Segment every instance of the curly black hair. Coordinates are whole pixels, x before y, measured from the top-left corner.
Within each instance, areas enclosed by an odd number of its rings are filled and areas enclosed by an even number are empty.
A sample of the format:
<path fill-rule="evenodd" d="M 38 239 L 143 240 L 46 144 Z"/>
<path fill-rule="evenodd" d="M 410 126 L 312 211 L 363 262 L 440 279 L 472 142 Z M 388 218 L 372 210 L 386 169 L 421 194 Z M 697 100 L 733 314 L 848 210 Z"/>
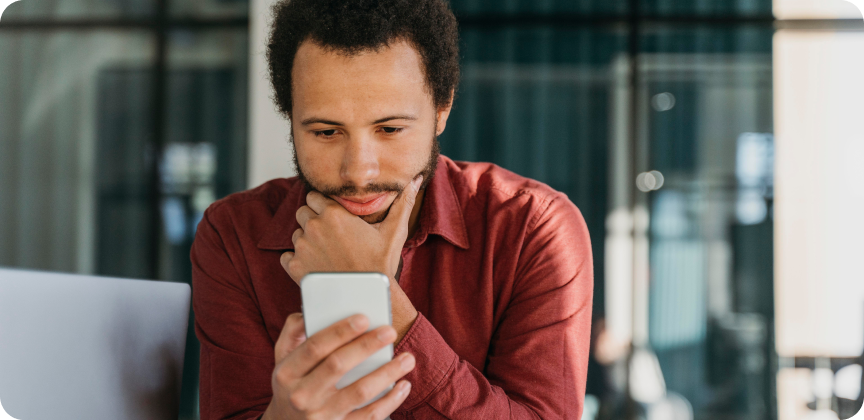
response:
<path fill-rule="evenodd" d="M 324 47 L 350 56 L 361 52 L 378 50 L 394 41 L 405 40 L 415 48 L 422 58 L 427 87 L 433 98 L 435 106 L 440 109 L 450 104 L 459 81 L 458 36 L 457 22 L 446 0 L 280 0 L 272 6 L 273 22 L 267 49 L 270 78 L 275 94 L 275 102 L 282 114 L 290 118 L 292 109 L 292 70 L 296 52 L 303 41 L 310 40 Z"/>

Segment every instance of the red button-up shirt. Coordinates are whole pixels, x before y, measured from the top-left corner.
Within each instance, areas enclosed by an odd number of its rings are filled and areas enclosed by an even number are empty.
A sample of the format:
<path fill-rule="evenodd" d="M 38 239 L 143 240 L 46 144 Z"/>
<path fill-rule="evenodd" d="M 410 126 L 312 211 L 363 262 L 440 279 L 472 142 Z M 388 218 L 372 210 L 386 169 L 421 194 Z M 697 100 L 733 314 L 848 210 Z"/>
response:
<path fill-rule="evenodd" d="M 593 270 L 588 230 L 578 209 L 562 193 L 491 164 L 455 162 L 442 156 L 422 203 L 419 228 L 402 249 L 403 266 L 399 283 L 420 314 L 394 352 L 411 352 L 418 360 L 415 369 L 405 377 L 413 384 L 410 395 L 391 419 L 579 419 L 582 411 L 588 359 L 593 281 Z M 257 188 L 232 195 L 211 205 L 200 224 L 192 250 L 195 330 L 201 344 L 200 401 L 201 419 L 255 419 L 263 413 L 272 398 L 271 375 L 274 368 L 274 345 L 289 314 L 300 311 L 300 289 L 279 264 L 281 252 L 293 248 L 292 233 L 299 227 L 294 212 L 305 203 L 306 190 L 297 178 L 273 180 Z"/>

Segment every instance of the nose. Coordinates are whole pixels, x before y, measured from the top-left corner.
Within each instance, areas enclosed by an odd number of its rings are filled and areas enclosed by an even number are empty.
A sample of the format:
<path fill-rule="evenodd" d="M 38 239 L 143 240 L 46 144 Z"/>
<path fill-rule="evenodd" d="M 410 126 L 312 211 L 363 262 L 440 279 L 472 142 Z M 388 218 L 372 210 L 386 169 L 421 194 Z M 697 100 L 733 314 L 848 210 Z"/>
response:
<path fill-rule="evenodd" d="M 354 137 L 348 140 L 342 160 L 340 175 L 343 181 L 359 188 L 363 188 L 367 185 L 374 182 L 380 175 L 378 156 L 374 142 L 370 139 Z"/>

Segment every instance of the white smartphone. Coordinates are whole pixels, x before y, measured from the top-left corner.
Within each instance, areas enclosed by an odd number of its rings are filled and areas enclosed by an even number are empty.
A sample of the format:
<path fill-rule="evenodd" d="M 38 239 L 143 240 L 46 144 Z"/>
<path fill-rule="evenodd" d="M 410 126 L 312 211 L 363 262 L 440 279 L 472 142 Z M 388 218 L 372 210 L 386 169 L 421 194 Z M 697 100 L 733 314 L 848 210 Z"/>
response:
<path fill-rule="evenodd" d="M 388 277 L 379 273 L 310 273 L 301 280 L 302 309 L 307 337 L 309 337 L 340 320 L 356 314 L 365 314 L 369 320 L 369 331 L 384 325 L 392 325 L 389 285 Z M 337 389 L 342 389 L 392 360 L 394 346 L 390 344 L 381 349 L 344 375 L 336 384 Z M 367 402 L 363 406 L 367 405 L 382 397 L 393 388 L 393 383 L 380 394 Z"/>

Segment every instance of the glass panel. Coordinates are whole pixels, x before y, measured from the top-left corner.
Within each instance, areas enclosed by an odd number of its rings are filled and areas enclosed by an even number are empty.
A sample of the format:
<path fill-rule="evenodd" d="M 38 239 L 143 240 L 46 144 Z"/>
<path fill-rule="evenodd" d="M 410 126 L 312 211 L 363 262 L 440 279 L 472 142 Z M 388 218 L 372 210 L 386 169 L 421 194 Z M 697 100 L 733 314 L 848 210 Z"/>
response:
<path fill-rule="evenodd" d="M 563 13 L 596 15 L 627 14 L 629 0 L 491 0 L 451 0 L 451 6 L 458 17 L 464 16 L 490 14 L 523 14 L 527 13 L 534 14 Z"/>
<path fill-rule="evenodd" d="M 771 0 L 646 0 L 640 0 L 641 9 L 642 13 L 650 15 L 671 16 L 677 15 L 696 16 L 771 16 L 772 6 Z"/>
<path fill-rule="evenodd" d="M 188 31 L 172 31 L 169 38 L 168 73 L 166 91 L 165 126 L 166 146 L 160 158 L 160 186 L 162 193 L 160 208 L 163 224 L 160 268 L 162 277 L 177 281 L 191 281 L 191 265 L 189 255 L 196 227 L 207 207 L 217 199 L 246 188 L 246 159 L 248 75 L 248 35 L 245 29 L 194 32 Z M 198 376 L 200 346 L 194 334 L 194 318 L 190 318 L 187 343 L 180 414 L 181 419 L 197 418 Z"/>
<path fill-rule="evenodd" d="M 161 190 L 166 199 L 179 198 L 183 203 L 184 214 L 191 219 L 183 223 L 166 216 L 165 237 L 169 244 L 191 243 L 197 220 L 211 202 L 228 194 L 245 189 L 247 118 L 248 37 L 244 29 L 194 32 L 190 31 L 172 31 L 169 36 L 168 75 L 166 90 L 165 129 L 166 147 L 160 159 Z M 171 277 L 178 276 L 188 277 L 188 254 L 176 261 L 184 267 L 178 270 L 169 268 L 173 263 L 163 265 Z M 182 237 L 176 234 L 179 224 L 185 224 Z M 163 216 L 175 213 L 163 207 Z"/>
<path fill-rule="evenodd" d="M 155 11 L 155 0 L 25 0 L 12 3 L 2 14 L 2 21 L 41 20 L 72 19 L 87 19 L 144 17 L 152 15 Z"/>
<path fill-rule="evenodd" d="M 177 17 L 210 18 L 240 18 L 249 16 L 249 0 L 173 0 L 169 2 L 169 12 L 172 16 Z"/>
<path fill-rule="evenodd" d="M 669 391 L 686 399 L 693 407 L 696 419 L 721 418 L 752 419 L 768 418 L 773 408 L 773 253 L 773 101 L 771 47 L 772 31 L 771 27 L 707 28 L 681 29 L 657 27 L 644 36 L 639 61 L 639 93 L 640 137 L 647 142 L 647 159 L 660 188 L 647 194 L 651 219 L 649 231 L 650 248 L 649 337 Z"/>
<path fill-rule="evenodd" d="M 85 273 L 99 273 L 98 247 L 116 247 L 126 255 L 147 254 L 139 242 L 113 239 L 139 235 L 152 227 L 149 221 L 125 227 L 108 237 L 98 235 L 99 220 L 110 220 L 122 214 L 139 212 L 136 208 L 120 207 L 101 213 L 97 203 L 104 198 L 110 200 L 101 183 L 105 176 L 120 176 L 124 187 L 112 192 L 131 195 L 142 194 L 148 187 L 139 183 L 123 184 L 128 178 L 147 178 L 147 160 L 153 155 L 141 144 L 151 136 L 148 104 L 152 99 L 151 73 L 139 71 L 135 77 L 104 77 L 120 68 L 149 69 L 153 61 L 153 39 L 148 33 L 133 31 L 118 32 L 88 31 L 41 33 L 9 31 L 0 33 L 0 107 L 0 256 L 0 265 L 35 269 Z M 113 158 L 126 157 L 131 164 L 118 172 L 107 173 L 99 163 L 104 156 L 100 149 L 104 143 L 111 143 Z M 150 273 L 146 266 L 130 260 L 129 274 L 140 275 Z M 106 120 L 105 109 L 123 109 L 114 119 Z"/>
<path fill-rule="evenodd" d="M 567 194 L 582 211 L 591 232 L 595 261 L 603 261 L 604 226 L 607 209 L 608 142 L 611 123 L 609 114 L 611 71 L 612 61 L 626 49 L 627 34 L 612 30 L 550 28 L 520 28 L 482 29 L 462 27 L 463 74 L 461 83 L 447 129 L 441 138 L 443 153 L 455 159 L 493 162 L 522 175 L 542 181 Z M 595 311 L 603 308 L 603 281 L 595 282 Z M 595 278 L 603 279 L 603 264 L 595 264 Z"/>

